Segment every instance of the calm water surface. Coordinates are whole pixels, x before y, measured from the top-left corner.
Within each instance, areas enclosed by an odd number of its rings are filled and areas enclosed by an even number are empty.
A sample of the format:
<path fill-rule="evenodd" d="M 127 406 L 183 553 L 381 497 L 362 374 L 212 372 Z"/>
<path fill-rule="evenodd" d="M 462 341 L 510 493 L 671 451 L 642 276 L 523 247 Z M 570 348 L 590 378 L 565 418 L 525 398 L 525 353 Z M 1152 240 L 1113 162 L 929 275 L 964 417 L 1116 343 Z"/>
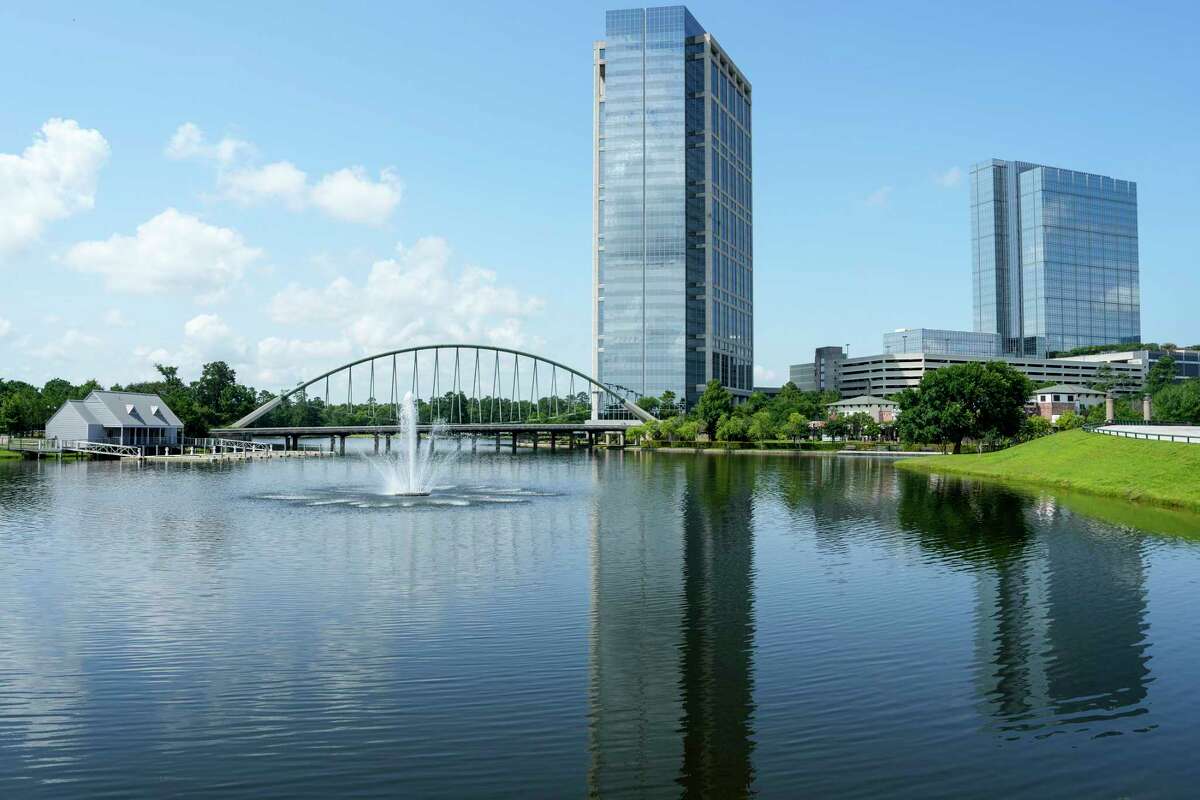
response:
<path fill-rule="evenodd" d="M 1185 797 L 1200 783 L 1200 537 L 1194 517 L 909 475 L 884 462 L 819 457 L 756 458 L 624 453 L 479 453 L 460 456 L 433 499 L 409 504 L 379 494 L 378 477 L 364 458 L 164 467 L 106 463 L 8 463 L 0 466 L 0 797 L 558 797 L 1042 796 Z"/>

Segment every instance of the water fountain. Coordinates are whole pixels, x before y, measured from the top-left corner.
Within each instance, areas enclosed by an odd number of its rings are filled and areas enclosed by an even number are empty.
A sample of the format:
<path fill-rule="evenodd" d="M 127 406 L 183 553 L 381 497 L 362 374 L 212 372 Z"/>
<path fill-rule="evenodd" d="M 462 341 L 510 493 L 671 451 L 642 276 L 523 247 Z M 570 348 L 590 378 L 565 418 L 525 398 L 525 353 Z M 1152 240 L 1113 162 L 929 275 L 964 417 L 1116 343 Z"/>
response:
<path fill-rule="evenodd" d="M 404 395 L 399 408 L 399 432 L 396 451 L 385 456 L 370 458 L 372 464 L 384 479 L 384 494 L 403 496 L 426 496 L 431 493 L 440 461 L 439 455 L 435 452 L 436 428 L 431 428 L 423 448 L 418 433 L 419 417 L 415 400 L 410 392 Z"/>

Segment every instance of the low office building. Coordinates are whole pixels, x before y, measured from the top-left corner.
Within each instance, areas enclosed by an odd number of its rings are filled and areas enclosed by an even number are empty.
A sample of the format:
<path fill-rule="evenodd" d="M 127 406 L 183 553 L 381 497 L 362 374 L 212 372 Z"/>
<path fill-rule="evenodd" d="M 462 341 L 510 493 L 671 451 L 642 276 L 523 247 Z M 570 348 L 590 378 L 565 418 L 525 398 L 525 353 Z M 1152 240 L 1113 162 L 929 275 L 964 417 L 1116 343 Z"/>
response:
<path fill-rule="evenodd" d="M 848 359 L 842 362 L 840 392 L 843 396 L 872 395 L 885 397 L 917 386 L 929 371 L 947 366 L 983 361 L 1003 361 L 1036 383 L 1065 383 L 1075 385 L 1086 385 L 1102 380 L 1112 380 L 1118 384 L 1114 391 L 1132 393 L 1139 391 L 1144 379 L 1142 364 L 1130 363 L 1089 361 L 1077 359 L 1045 359 L 1002 357 L 989 358 L 921 353 L 904 354 L 884 354 Z"/>
<path fill-rule="evenodd" d="M 184 424 L 156 394 L 149 394 L 94 390 L 82 401 L 69 400 L 46 422 L 45 437 L 68 441 L 82 440 L 151 448 L 179 444 Z"/>
<path fill-rule="evenodd" d="M 924 328 L 901 328 L 883 334 L 883 352 L 887 354 L 920 353 L 943 355 L 959 355 L 983 357 L 1002 356 L 1001 336 L 997 333 Z"/>
<path fill-rule="evenodd" d="M 1079 414 L 1085 414 L 1091 407 L 1103 404 L 1106 398 L 1105 393 L 1082 386 L 1067 384 L 1058 384 L 1037 390 L 1029 400 L 1038 415 L 1053 423 L 1057 422 L 1060 416 L 1068 411 Z"/>
<path fill-rule="evenodd" d="M 813 362 L 791 365 L 789 369 L 789 380 L 802 391 L 837 391 L 841 378 L 841 365 L 848 355 L 847 349 L 839 346 L 827 346 L 816 348 Z"/>
<path fill-rule="evenodd" d="M 868 395 L 863 395 L 841 400 L 827 405 L 830 417 L 845 417 L 860 413 L 866 413 L 877 423 L 889 423 L 895 421 L 900 411 L 898 403 L 884 398 Z"/>
<path fill-rule="evenodd" d="M 1200 378 L 1200 350 L 1192 349 L 1141 349 L 1069 357 L 1075 360 L 1101 362 L 1113 364 L 1138 364 L 1147 373 L 1155 363 L 1166 356 L 1172 358 L 1175 363 L 1176 381 L 1191 378 Z"/>

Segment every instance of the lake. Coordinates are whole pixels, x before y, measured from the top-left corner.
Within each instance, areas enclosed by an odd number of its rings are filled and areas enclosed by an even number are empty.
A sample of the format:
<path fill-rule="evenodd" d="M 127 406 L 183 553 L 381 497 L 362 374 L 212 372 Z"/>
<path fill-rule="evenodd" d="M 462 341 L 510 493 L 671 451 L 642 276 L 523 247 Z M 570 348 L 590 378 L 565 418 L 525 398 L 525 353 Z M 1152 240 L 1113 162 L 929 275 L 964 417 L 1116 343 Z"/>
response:
<path fill-rule="evenodd" d="M 1200 634 L 1200 520 L 1185 514 L 910 474 L 873 458 L 615 452 L 496 453 L 485 447 L 451 461 L 431 499 L 385 497 L 368 456 L 219 464 L 0 462 L 0 797 L 743 797 L 1190 796 L 1200 778 Z"/>

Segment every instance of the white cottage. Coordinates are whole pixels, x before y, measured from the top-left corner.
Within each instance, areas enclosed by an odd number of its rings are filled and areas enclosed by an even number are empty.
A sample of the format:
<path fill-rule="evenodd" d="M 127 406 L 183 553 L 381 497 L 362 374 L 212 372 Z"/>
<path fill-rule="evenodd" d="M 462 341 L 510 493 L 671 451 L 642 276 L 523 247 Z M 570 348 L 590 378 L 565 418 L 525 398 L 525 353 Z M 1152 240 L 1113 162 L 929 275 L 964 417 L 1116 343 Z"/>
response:
<path fill-rule="evenodd" d="M 78 440 L 147 447 L 154 447 L 179 444 L 184 424 L 156 394 L 94 390 L 83 401 L 69 400 L 47 421 L 45 436 L 68 441 Z"/>

